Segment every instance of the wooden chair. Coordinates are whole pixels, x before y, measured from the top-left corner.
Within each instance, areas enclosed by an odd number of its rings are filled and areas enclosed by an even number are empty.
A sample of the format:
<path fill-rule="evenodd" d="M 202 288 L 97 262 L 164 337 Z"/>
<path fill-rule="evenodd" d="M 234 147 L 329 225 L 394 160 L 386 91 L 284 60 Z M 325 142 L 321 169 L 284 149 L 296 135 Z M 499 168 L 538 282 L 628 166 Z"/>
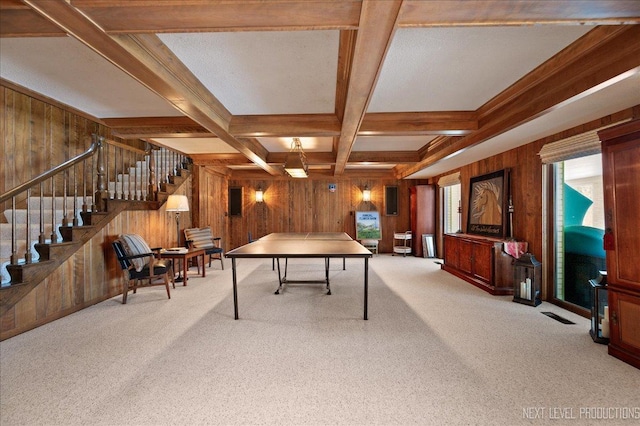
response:
<path fill-rule="evenodd" d="M 187 245 L 190 248 L 204 249 L 206 254 L 209 256 L 209 266 L 211 268 L 212 258 L 218 258 L 221 263 L 222 270 L 224 270 L 224 264 L 223 260 L 224 256 L 224 251 L 221 244 L 221 237 L 214 237 L 210 227 L 206 227 L 202 228 L 191 228 L 185 229 L 185 237 Z"/>
<path fill-rule="evenodd" d="M 169 278 L 175 289 L 174 275 L 172 261 L 169 259 L 157 259 L 159 248 L 151 249 L 140 235 L 132 234 L 124 234 L 112 243 L 115 252 L 119 263 L 124 273 L 125 279 L 123 287 L 123 304 L 126 304 L 128 292 L 133 289 L 134 295 L 139 287 L 145 287 L 163 285 L 166 287 L 168 297 L 170 300 Z"/>

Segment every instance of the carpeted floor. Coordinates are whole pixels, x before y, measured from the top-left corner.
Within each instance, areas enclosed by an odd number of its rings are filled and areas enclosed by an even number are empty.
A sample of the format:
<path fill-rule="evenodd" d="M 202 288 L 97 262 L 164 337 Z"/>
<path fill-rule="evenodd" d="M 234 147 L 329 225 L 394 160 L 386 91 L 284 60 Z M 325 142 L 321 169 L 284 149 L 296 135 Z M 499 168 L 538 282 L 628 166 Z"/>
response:
<path fill-rule="evenodd" d="M 238 260 L 239 321 L 234 321 L 230 270 L 207 269 L 207 278 L 190 278 L 188 287 L 177 286 L 169 301 L 162 287 L 142 289 L 123 306 L 119 297 L 0 343 L 0 425 L 170 425 L 327 425 L 400 425 L 635 424 L 640 418 L 640 371 L 608 355 L 606 346 L 591 341 L 588 320 L 546 303 L 536 308 L 511 302 L 511 297 L 494 297 L 440 270 L 431 259 L 381 255 L 370 260 L 369 321 L 363 321 L 362 260 L 348 260 L 344 272 L 340 261 L 332 262 L 331 279 L 332 295 L 328 296 L 321 285 L 292 285 L 276 296 L 277 276 L 268 260 Z M 290 262 L 289 279 L 317 279 L 324 275 L 322 261 L 303 259 Z M 540 313 L 551 310 L 577 324 L 565 325 Z M 586 419 L 606 415 L 615 419 Z"/>

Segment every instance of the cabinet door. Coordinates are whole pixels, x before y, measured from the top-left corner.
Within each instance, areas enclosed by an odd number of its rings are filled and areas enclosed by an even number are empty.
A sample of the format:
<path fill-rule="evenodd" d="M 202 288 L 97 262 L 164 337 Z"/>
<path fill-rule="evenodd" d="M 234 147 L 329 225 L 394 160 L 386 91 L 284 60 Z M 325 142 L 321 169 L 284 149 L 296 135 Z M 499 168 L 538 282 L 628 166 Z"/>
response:
<path fill-rule="evenodd" d="M 444 236 L 445 263 L 450 266 L 455 268 L 459 268 L 459 257 L 458 239 L 448 236 Z"/>
<path fill-rule="evenodd" d="M 488 283 L 492 283 L 493 251 L 493 245 L 479 243 L 473 244 L 473 272 L 474 276 Z"/>
<path fill-rule="evenodd" d="M 473 243 L 469 241 L 465 240 L 459 240 L 459 269 L 464 272 L 468 274 L 472 274 L 473 262 L 472 258 L 473 256 Z"/>
<path fill-rule="evenodd" d="M 611 320 L 610 349 L 619 349 L 624 353 L 615 355 L 634 365 L 638 366 L 640 362 L 640 296 L 623 293 L 610 289 L 609 294 L 610 314 Z"/>
<path fill-rule="evenodd" d="M 640 221 L 640 140 L 637 139 L 611 145 L 605 144 L 603 151 L 603 177 L 605 188 L 605 215 L 606 227 L 612 230 L 614 238 L 614 249 L 607 251 L 607 269 L 610 283 L 628 288 L 640 292 L 640 262 L 636 261 L 640 250 L 640 240 L 638 233 Z"/>

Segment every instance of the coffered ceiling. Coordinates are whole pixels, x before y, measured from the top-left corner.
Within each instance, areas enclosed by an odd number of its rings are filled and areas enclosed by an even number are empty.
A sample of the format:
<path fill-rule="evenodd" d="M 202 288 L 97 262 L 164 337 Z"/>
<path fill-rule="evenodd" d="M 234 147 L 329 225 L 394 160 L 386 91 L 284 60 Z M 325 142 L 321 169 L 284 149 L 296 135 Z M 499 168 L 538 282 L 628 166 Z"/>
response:
<path fill-rule="evenodd" d="M 148 140 L 188 154 L 198 163 L 229 173 L 283 176 L 282 166 L 293 137 L 299 137 L 309 160 L 311 174 L 338 176 L 347 173 L 395 176 L 399 178 L 427 178 L 640 103 L 640 1 L 555 1 L 291 0 L 152 1 L 148 0 L 0 0 L 0 76 L 5 84 L 24 87 L 91 116 L 111 127 L 115 138 Z"/>

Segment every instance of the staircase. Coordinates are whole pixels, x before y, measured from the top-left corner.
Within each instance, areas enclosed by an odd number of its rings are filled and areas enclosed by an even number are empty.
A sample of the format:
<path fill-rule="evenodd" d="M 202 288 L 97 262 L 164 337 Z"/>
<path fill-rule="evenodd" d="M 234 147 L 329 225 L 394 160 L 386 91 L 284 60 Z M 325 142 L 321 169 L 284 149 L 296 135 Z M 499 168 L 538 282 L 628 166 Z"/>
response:
<path fill-rule="evenodd" d="M 173 187 L 186 179 L 190 172 L 187 158 L 164 148 L 149 146 L 147 150 L 140 150 L 112 141 L 107 141 L 94 135 L 91 147 L 83 154 L 7 193 L 0 195 L 0 200 L 5 207 L 0 219 L 0 315 L 2 315 L 79 249 L 104 226 L 121 211 L 129 209 L 158 209 L 163 204 Z"/>

